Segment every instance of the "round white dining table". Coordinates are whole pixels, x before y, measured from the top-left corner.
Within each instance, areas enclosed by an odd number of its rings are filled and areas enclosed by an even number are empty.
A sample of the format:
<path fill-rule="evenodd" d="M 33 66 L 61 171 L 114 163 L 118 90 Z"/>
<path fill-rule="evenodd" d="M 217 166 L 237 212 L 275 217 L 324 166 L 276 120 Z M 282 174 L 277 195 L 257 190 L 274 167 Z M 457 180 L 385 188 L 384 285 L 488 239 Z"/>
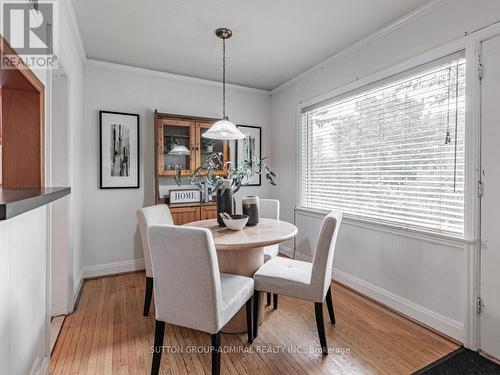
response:
<path fill-rule="evenodd" d="M 293 238 L 297 235 L 297 229 L 295 225 L 284 221 L 271 219 L 261 218 L 256 226 L 247 226 L 243 229 L 239 231 L 233 231 L 219 226 L 216 219 L 203 220 L 184 224 L 186 226 L 208 228 L 212 233 L 217 254 L 220 272 L 240 275 L 250 277 L 263 265 L 264 261 L 263 247 L 264 247 L 284 242 Z M 241 333 L 246 332 L 246 314 L 244 306 L 226 325 L 222 331 L 225 333 Z M 265 305 L 263 304 L 264 292 L 261 296 L 259 316 L 259 322 L 261 322 Z"/>

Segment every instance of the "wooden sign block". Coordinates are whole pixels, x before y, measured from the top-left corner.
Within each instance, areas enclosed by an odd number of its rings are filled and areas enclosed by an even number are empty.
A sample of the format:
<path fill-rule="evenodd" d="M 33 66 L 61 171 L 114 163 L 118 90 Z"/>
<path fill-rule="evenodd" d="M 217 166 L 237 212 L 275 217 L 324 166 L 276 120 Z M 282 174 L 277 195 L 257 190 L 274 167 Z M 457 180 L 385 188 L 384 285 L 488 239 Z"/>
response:
<path fill-rule="evenodd" d="M 199 203 L 201 199 L 201 193 L 199 190 L 195 189 L 183 189 L 181 190 L 170 190 L 170 204 L 187 203 Z"/>

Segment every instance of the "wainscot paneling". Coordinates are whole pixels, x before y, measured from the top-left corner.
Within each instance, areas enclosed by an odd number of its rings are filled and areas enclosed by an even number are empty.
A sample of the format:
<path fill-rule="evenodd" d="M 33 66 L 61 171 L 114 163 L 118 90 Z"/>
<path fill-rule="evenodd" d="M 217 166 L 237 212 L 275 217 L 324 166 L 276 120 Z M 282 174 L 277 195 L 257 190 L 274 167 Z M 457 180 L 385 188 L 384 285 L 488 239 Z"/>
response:
<path fill-rule="evenodd" d="M 334 261 L 334 279 L 418 321 L 462 342 L 466 340 L 465 324 L 468 306 L 467 301 L 467 261 L 468 251 L 474 251 L 474 245 L 466 241 L 439 237 L 352 219 L 344 218 L 336 247 Z M 297 209 L 295 219 L 299 232 L 296 241 L 296 259 L 312 260 L 324 213 Z M 281 247 L 282 252 L 293 256 L 292 243 Z"/>

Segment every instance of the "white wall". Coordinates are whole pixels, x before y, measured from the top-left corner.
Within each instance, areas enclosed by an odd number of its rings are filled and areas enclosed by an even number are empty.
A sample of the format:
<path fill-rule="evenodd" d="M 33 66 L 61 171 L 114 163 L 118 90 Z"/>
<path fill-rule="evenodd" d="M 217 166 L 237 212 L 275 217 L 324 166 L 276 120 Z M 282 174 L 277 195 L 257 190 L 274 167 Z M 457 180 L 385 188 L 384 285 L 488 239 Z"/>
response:
<path fill-rule="evenodd" d="M 220 85 L 193 79 L 176 79 L 168 75 L 95 62 L 91 62 L 85 66 L 85 106 L 84 161 L 82 185 L 84 202 L 83 233 L 85 275 L 89 276 L 124 271 L 142 267 L 142 254 L 136 220 L 136 210 L 140 207 L 154 204 L 154 134 L 153 113 L 156 108 L 160 112 L 208 117 L 219 117 L 221 109 L 221 90 Z M 140 189 L 99 190 L 99 149 L 98 110 L 107 110 L 140 114 L 140 136 L 141 140 L 140 165 Z M 270 103 L 268 93 L 260 91 L 231 87 L 227 93 L 227 105 L 229 118 L 237 124 L 262 126 L 263 154 L 271 156 Z M 242 188 L 245 193 L 256 193 L 262 196 L 271 196 L 272 188 L 263 181 L 262 188 Z"/>
<path fill-rule="evenodd" d="M 81 39 L 71 3 L 67 1 L 59 1 L 59 44 L 58 59 L 66 78 L 69 96 L 67 100 L 68 121 L 66 125 L 69 138 L 69 160 L 67 160 L 69 185 L 72 189 L 67 208 L 69 221 L 66 223 L 69 237 L 66 257 L 61 257 L 61 265 L 56 258 L 54 273 L 64 269 L 68 270 L 68 277 L 69 303 L 68 312 L 71 311 L 81 282 L 82 270 L 82 217 L 83 213 L 82 194 L 83 137 L 83 98 L 84 66 L 85 55 Z M 51 124 L 53 119 L 60 117 L 60 113 L 52 113 L 52 77 L 48 75 L 46 84 L 47 96 L 47 110 L 48 118 L 47 125 L 46 168 L 47 176 L 46 181 L 47 185 L 60 183 L 60 177 L 52 173 L 52 166 L 57 165 L 58 161 L 53 159 L 51 141 L 57 141 L 60 134 L 52 134 Z M 54 227 L 48 229 L 56 232 L 63 229 Z"/>
<path fill-rule="evenodd" d="M 51 239 L 50 232 L 61 228 L 51 228 L 51 206 L 45 206 L 0 223 L 0 248 L 2 255 L 2 261 L 0 265 L 0 346 L 0 374 L 35 374 L 48 372 L 50 353 L 50 305 Z M 71 212 L 70 233 L 73 246 L 67 249 L 69 256 L 67 265 L 74 275 L 79 275 L 81 271 L 81 195 L 79 173 L 81 169 L 81 148 L 82 138 L 79 134 L 82 128 L 83 88 L 83 53 L 71 9 L 68 1 L 60 2 L 59 47 L 59 56 L 70 79 L 70 121 L 68 125 L 71 136 L 71 163 L 70 176 L 72 195 L 62 199 L 70 201 Z M 51 172 L 52 138 L 51 73 L 47 70 L 38 70 L 34 72 L 45 86 L 45 140 L 46 184 L 50 185 L 52 178 Z"/>
<path fill-rule="evenodd" d="M 69 307 L 73 305 L 73 285 L 72 274 L 73 270 L 72 257 L 73 249 L 71 235 L 71 223 L 70 210 L 71 196 L 53 203 L 51 209 L 52 218 L 51 225 L 52 229 L 51 244 L 51 316 L 66 314 L 70 311 Z M 52 119 L 51 130 L 52 136 L 51 177 L 50 186 L 70 186 L 71 182 L 69 178 L 70 167 L 69 132 L 69 94 L 69 85 L 65 76 L 57 75 L 52 75 Z"/>
<path fill-rule="evenodd" d="M 386 231 L 382 227 L 362 225 L 353 221 L 346 220 L 340 233 L 335 262 L 335 278 L 391 306 L 472 346 L 473 339 L 469 335 L 468 321 L 470 312 L 469 306 L 473 304 L 471 291 L 470 260 L 476 248 L 460 241 L 443 241 L 424 238 L 399 231 Z M 417 16 L 406 20 L 349 50 L 330 59 L 272 92 L 272 134 L 273 164 L 282 180 L 274 193 L 281 201 L 281 215 L 286 220 L 294 220 L 294 207 L 297 203 L 297 111 L 302 102 L 350 84 L 430 50 L 462 37 L 467 33 L 500 20 L 500 2 L 496 0 L 451 0 L 438 2 Z M 300 232 L 297 249 L 299 258 L 310 259 L 317 236 L 317 229 L 322 216 L 301 211 L 296 214 Z M 289 252 L 292 245 L 288 244 L 282 249 Z"/>
<path fill-rule="evenodd" d="M 47 368 L 50 352 L 48 341 L 49 336 L 48 321 L 49 300 L 47 299 L 48 273 L 48 254 L 46 245 L 47 235 L 47 207 L 41 207 L 5 221 L 0 221 L 0 247 L 2 258 L 0 265 L 0 342 L 0 373 L 17 375 L 34 373 Z"/>

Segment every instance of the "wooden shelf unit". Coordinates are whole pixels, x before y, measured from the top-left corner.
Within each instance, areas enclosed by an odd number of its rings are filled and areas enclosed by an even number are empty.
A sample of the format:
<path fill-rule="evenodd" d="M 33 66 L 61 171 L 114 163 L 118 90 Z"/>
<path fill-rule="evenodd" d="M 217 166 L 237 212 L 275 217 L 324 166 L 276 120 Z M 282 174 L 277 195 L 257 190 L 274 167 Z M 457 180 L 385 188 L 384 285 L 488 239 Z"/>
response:
<path fill-rule="evenodd" d="M 173 177 L 176 165 L 181 167 L 181 176 L 188 176 L 205 161 L 204 155 L 208 155 L 213 152 L 222 152 L 224 156 L 224 162 L 229 160 L 229 141 L 210 140 L 202 138 L 202 134 L 212 126 L 216 119 L 175 115 L 159 113 L 155 110 L 155 130 L 156 164 L 156 174 L 160 177 Z M 186 147 L 191 153 L 185 156 L 172 156 L 168 154 L 175 144 L 182 145 Z M 210 151 L 206 148 L 208 143 L 212 143 L 213 151 Z"/>
<path fill-rule="evenodd" d="M 212 141 L 214 151 L 209 151 L 206 147 L 208 142 L 201 135 L 219 119 L 161 113 L 155 110 L 154 115 L 155 143 L 155 191 L 156 203 L 165 203 L 164 198 L 159 196 L 159 188 L 160 178 L 174 176 L 175 169 L 167 163 L 177 161 L 182 163 L 181 176 L 188 176 L 205 161 L 205 157 L 214 152 L 222 152 L 224 156 L 224 162 L 228 161 L 230 157 L 229 141 Z M 174 204 L 169 206 L 175 224 L 180 225 L 195 221 L 216 218 L 217 212 L 216 202 L 204 203 Z M 177 144 L 182 144 L 190 150 L 190 154 L 183 157 L 169 157 L 168 152 L 173 146 L 175 140 Z M 226 175 L 227 171 L 220 171 L 219 174 Z"/>

